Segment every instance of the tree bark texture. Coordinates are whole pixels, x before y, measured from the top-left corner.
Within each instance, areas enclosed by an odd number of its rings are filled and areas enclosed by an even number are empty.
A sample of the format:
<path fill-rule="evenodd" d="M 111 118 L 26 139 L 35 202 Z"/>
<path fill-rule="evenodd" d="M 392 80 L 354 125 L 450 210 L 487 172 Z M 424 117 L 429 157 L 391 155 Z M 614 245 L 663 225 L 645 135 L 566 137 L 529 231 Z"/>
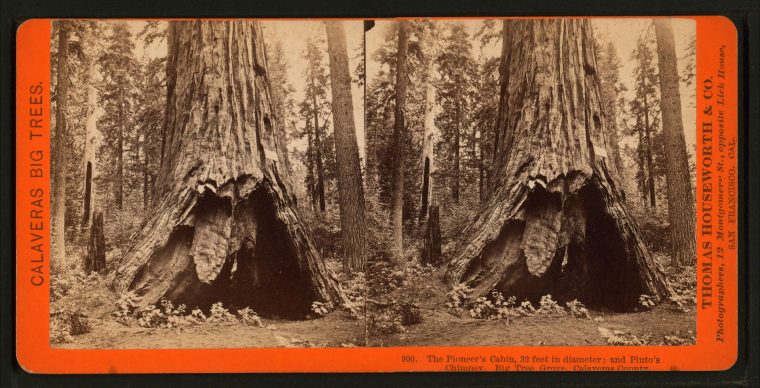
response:
<path fill-rule="evenodd" d="M 533 298 L 549 293 L 558 298 L 580 299 L 591 306 L 599 305 L 618 310 L 635 309 L 642 293 L 659 300 L 670 294 L 670 289 L 643 241 L 637 226 L 621 198 L 621 192 L 616 186 L 603 114 L 590 21 L 580 19 L 547 19 L 543 20 L 512 20 L 505 22 L 505 49 L 500 71 L 501 93 L 496 137 L 493 191 L 481 214 L 467 228 L 445 272 L 450 283 L 466 283 L 474 289 L 472 297 L 485 296 L 493 290 L 501 291 L 506 296 Z"/>
<path fill-rule="evenodd" d="M 61 269 L 65 264 L 66 259 L 65 240 L 66 171 L 66 156 L 68 152 L 66 149 L 67 127 L 68 93 L 69 83 L 68 60 L 68 46 L 69 22 L 61 19 L 58 23 L 57 81 L 56 90 L 55 135 L 53 139 L 53 175 L 52 198 L 53 217 L 52 256 L 52 265 L 54 269 Z"/>
<path fill-rule="evenodd" d="M 394 161 L 393 165 L 392 186 L 391 213 L 393 240 L 393 252 L 397 259 L 403 255 L 403 207 L 404 185 L 404 143 L 406 128 L 405 115 L 406 91 L 408 82 L 407 65 L 408 39 L 409 30 L 408 21 L 399 21 L 398 32 L 398 40 L 396 72 L 393 144 Z"/>
<path fill-rule="evenodd" d="M 90 228 L 90 237 L 86 259 L 84 267 L 86 273 L 95 272 L 102 273 L 105 269 L 106 262 L 105 259 L 105 248 L 104 225 L 103 214 L 99 211 L 94 211 Z"/>
<path fill-rule="evenodd" d="M 250 307 L 262 315 L 301 319 L 309 312 L 312 301 L 343 304 L 345 297 L 319 255 L 287 189 L 276 139 L 277 122 L 273 120 L 273 107 L 261 26 L 254 20 L 233 21 L 181 21 L 169 23 L 167 70 L 168 95 L 165 131 L 165 153 L 156 183 L 156 198 L 151 216 L 141 227 L 115 273 L 114 286 L 118 292 L 133 290 L 142 296 L 141 305 L 153 304 L 163 297 L 188 306 L 206 306 L 221 301 L 226 305 Z"/>
<path fill-rule="evenodd" d="M 441 244 L 440 219 L 439 205 L 431 205 L 429 211 L 429 216 L 426 221 L 424 242 L 422 256 L 422 263 L 437 266 L 441 264 L 442 255 Z"/>
<path fill-rule="evenodd" d="M 93 58 L 88 58 L 87 113 L 85 128 L 84 150 L 85 176 L 83 199 L 82 226 L 87 227 L 91 222 L 93 210 L 95 205 L 93 192 L 95 192 L 94 181 L 96 165 L 95 152 L 96 145 L 95 143 L 97 127 L 97 119 L 96 115 L 97 105 L 97 90 L 95 86 L 97 73 L 95 65 L 95 59 L 93 55 Z M 85 47 L 92 43 L 92 39 L 91 32 L 87 32 Z"/>
<path fill-rule="evenodd" d="M 332 102 L 332 112 L 334 120 L 335 147 L 341 228 L 344 270 L 351 272 L 364 271 L 366 261 L 365 254 L 364 188 L 362 181 L 359 151 L 356 137 L 350 76 L 344 26 L 342 21 L 326 21 L 326 29 L 329 55 Z"/>
<path fill-rule="evenodd" d="M 690 178 L 682 118 L 678 71 L 672 22 L 670 19 L 654 19 L 656 35 L 661 96 L 661 110 L 664 132 L 668 210 L 671 232 L 672 261 L 675 267 L 692 264 L 696 261 L 695 222 L 695 203 Z"/>
<path fill-rule="evenodd" d="M 315 92 L 312 96 L 312 102 L 314 125 L 314 153 L 316 173 L 316 191 L 318 198 L 320 214 L 326 211 L 325 193 L 324 176 L 324 170 L 322 156 L 322 150 L 323 140 L 320 136 L 321 132 L 319 125 L 319 109 Z M 312 75 L 311 82 L 313 90 L 316 90 L 314 74 Z"/>
<path fill-rule="evenodd" d="M 434 147 L 435 126 L 434 121 L 435 90 L 433 84 L 434 56 L 431 47 L 427 47 L 429 35 L 429 31 L 425 27 L 419 45 L 423 50 L 427 50 L 424 63 L 425 69 L 425 74 L 423 80 L 425 83 L 425 106 L 423 126 L 422 155 L 423 174 L 422 181 L 420 215 L 420 220 L 427 220 L 429 207 L 433 202 L 433 174 L 435 170 Z"/>

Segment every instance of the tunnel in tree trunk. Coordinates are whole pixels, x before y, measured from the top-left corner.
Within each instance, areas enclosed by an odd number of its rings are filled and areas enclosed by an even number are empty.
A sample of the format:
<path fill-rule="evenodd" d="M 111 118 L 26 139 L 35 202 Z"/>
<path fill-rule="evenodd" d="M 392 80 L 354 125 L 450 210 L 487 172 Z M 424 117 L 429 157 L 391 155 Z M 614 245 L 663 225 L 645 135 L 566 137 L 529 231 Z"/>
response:
<path fill-rule="evenodd" d="M 590 306 L 620 311 L 632 310 L 638 306 L 640 296 L 645 294 L 659 301 L 671 294 L 669 286 L 643 241 L 637 225 L 627 209 L 613 160 L 607 155 L 614 155 L 605 128 L 591 27 L 588 20 L 580 19 L 504 20 L 502 56 L 500 72 L 500 98 L 495 137 L 495 158 L 490 195 L 481 213 L 467 228 L 446 269 L 446 277 L 450 283 L 465 283 L 473 288 L 472 297 L 485 296 L 496 289 L 506 296 L 533 299 L 549 294 L 560 300 L 578 299 Z"/>
<path fill-rule="evenodd" d="M 167 81 L 168 93 L 161 162 L 151 214 L 133 239 L 134 243 L 119 263 L 114 274 L 114 288 L 119 292 L 133 291 L 140 295 L 143 307 L 164 298 L 193 307 L 205 308 L 218 301 L 233 308 L 249 307 L 263 316 L 297 319 L 306 317 L 314 300 L 340 305 L 346 300 L 332 273 L 327 269 L 296 209 L 287 170 L 282 163 L 284 148 L 276 135 L 278 121 L 273 108 L 261 27 L 253 20 L 234 21 L 192 21 L 170 22 L 168 38 Z"/>

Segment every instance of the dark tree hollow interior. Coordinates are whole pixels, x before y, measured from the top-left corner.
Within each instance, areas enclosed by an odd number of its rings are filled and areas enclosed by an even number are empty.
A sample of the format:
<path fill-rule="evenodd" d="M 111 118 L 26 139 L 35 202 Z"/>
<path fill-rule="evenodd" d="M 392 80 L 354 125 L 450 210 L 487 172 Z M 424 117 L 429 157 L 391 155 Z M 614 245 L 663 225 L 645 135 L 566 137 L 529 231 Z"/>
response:
<path fill-rule="evenodd" d="M 640 297 L 647 289 L 641 280 L 640 270 L 633 255 L 635 248 L 627 245 L 620 227 L 606 210 L 608 203 L 602 191 L 590 180 L 574 193 L 568 194 L 563 201 L 561 193 L 547 191 L 539 186 L 531 190 L 524 204 L 522 215 L 506 222 L 497 238 L 486 245 L 478 259 L 472 262 L 462 278 L 468 284 L 480 284 L 485 277 L 498 276 L 493 289 L 500 292 L 506 297 L 515 296 L 518 301 L 527 300 L 538 302 L 543 295 L 551 294 L 553 299 L 563 302 L 578 299 L 591 308 L 599 310 L 630 311 L 638 307 Z M 529 269 L 525 249 L 530 234 L 538 231 L 526 227 L 529 219 L 547 215 L 559 217 L 561 226 L 546 256 L 546 262 L 540 271 Z"/>
<path fill-rule="evenodd" d="M 154 292 L 152 282 L 162 282 L 166 278 L 171 278 L 162 289 L 159 297 L 172 301 L 175 305 L 184 304 L 190 309 L 199 308 L 207 311 L 213 303 L 220 302 L 233 313 L 238 309 L 249 307 L 261 316 L 273 318 L 302 319 L 309 314 L 312 302 L 317 299 L 309 280 L 298 263 L 296 248 L 287 232 L 286 225 L 276 217 L 273 200 L 264 189 L 257 189 L 242 201 L 237 203 L 233 211 L 232 238 L 238 242 L 237 249 L 230 251 L 216 277 L 210 282 L 203 282 L 199 278 L 191 251 L 194 235 L 194 226 L 179 226 L 172 233 L 165 247 L 157 251 L 135 277 L 132 286 L 139 294 L 143 291 Z M 221 210 L 229 216 L 229 201 L 211 194 L 201 197 L 193 210 L 196 215 Z"/>

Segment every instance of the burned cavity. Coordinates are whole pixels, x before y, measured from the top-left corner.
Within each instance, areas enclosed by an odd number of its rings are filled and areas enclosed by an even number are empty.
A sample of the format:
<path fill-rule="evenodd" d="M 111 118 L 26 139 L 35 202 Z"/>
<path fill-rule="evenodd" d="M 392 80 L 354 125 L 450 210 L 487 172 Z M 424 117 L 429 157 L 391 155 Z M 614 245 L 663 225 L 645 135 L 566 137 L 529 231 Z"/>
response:
<path fill-rule="evenodd" d="M 549 192 L 541 187 L 536 187 L 529 193 L 523 209 L 523 215 L 507 221 L 496 239 L 486 246 L 480 258 L 474 261 L 463 277 L 465 281 L 476 284 L 494 272 L 500 272 L 494 288 L 505 296 L 515 296 L 519 300 L 538 302 L 543 295 L 551 294 L 554 299 L 563 302 L 579 299 L 591 309 L 617 311 L 631 311 L 637 309 L 640 295 L 647 293 L 642 278 L 641 262 L 635 256 L 643 253 L 636 247 L 624 225 L 617 221 L 610 210 L 611 202 L 596 182 L 590 180 L 578 190 L 562 198 L 559 193 Z"/>
<path fill-rule="evenodd" d="M 160 282 L 164 279 L 173 279 L 157 289 L 166 291 L 159 297 L 174 301 L 175 305 L 184 304 L 190 308 L 209 309 L 212 304 L 220 302 L 231 311 L 249 307 L 261 316 L 276 319 L 304 319 L 310 312 L 312 302 L 317 299 L 311 281 L 299 262 L 298 248 L 288 234 L 287 226 L 277 215 L 275 199 L 265 188 L 259 188 L 232 208 L 229 200 L 212 195 L 203 195 L 194 208 L 196 223 L 202 219 L 223 223 L 226 217 L 231 217 L 229 240 L 224 242 L 231 247 L 222 264 L 217 276 L 211 282 L 204 282 L 199 278 L 195 261 L 191 254 L 194 241 L 199 235 L 192 226 L 179 226 L 172 233 L 166 246 L 155 253 L 137 275 L 132 285 L 140 294 L 140 286 L 144 288 L 148 281 Z"/>

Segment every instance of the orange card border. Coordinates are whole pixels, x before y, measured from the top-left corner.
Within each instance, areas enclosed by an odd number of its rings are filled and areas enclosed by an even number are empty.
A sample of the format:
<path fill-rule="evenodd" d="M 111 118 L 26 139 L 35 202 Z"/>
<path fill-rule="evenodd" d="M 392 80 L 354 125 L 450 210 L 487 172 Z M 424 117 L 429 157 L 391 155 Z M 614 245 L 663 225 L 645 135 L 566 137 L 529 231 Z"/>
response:
<path fill-rule="evenodd" d="M 51 19 L 30 19 L 17 29 L 16 128 L 16 331 L 17 361 L 27 372 L 60 374 L 83 373 L 127 373 L 306 372 L 381 372 L 442 371 L 442 364 L 425 362 L 427 354 L 454 354 L 458 356 L 505 355 L 531 357 L 524 365 L 540 370 L 541 362 L 530 361 L 535 357 L 567 356 L 602 357 L 629 355 L 658 358 L 660 362 L 647 364 L 650 370 L 727 370 L 737 361 L 738 340 L 738 250 L 725 247 L 724 264 L 724 342 L 715 340 L 718 308 L 701 309 L 698 302 L 696 345 L 686 346 L 611 347 L 607 346 L 465 347 L 327 348 L 291 349 L 278 348 L 178 349 L 53 349 L 49 343 L 49 287 L 50 167 L 50 49 Z M 717 74 L 718 50 L 725 45 L 725 112 L 724 123 L 727 136 L 738 140 L 738 91 L 737 32 L 733 23 L 723 16 L 681 16 L 697 22 L 697 140 L 701 138 L 701 127 L 707 102 L 700 94 L 702 81 Z M 698 259 L 698 297 L 703 292 L 701 247 L 703 243 L 726 244 L 697 233 Z M 697 200 L 703 196 L 700 159 L 704 151 L 697 146 Z M 46 216 L 41 221 L 30 216 L 37 209 L 31 201 L 41 199 Z M 43 119 L 39 137 L 30 137 L 31 119 Z M 738 169 L 738 156 L 728 161 L 724 172 L 713 172 L 729 180 L 728 169 Z M 42 116 L 32 116 L 40 106 L 29 101 L 40 97 L 44 100 Z M 32 240 L 31 228 L 42 227 L 39 239 Z M 702 224 L 700 206 L 697 201 L 697 232 Z M 739 232 L 737 224 L 727 224 L 727 231 Z M 402 356 L 413 356 L 416 362 L 402 362 Z M 557 363 L 551 365 L 571 367 L 576 363 Z M 42 197 L 33 197 L 36 189 L 42 189 Z M 41 173 L 41 177 L 31 177 L 31 170 Z M 32 249 L 38 243 L 42 253 Z"/>

